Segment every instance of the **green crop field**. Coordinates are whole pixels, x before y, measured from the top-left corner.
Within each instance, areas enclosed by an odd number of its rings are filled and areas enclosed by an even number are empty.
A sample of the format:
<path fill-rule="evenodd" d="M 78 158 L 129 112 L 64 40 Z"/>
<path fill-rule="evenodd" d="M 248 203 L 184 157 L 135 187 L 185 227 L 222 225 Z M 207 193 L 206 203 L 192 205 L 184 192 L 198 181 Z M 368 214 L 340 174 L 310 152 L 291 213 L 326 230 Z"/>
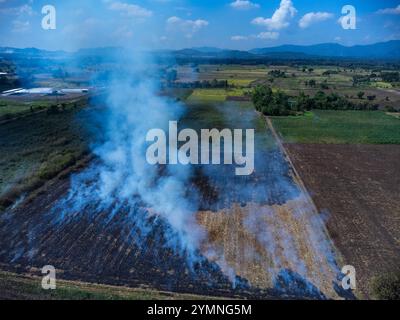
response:
<path fill-rule="evenodd" d="M 317 111 L 309 112 L 302 116 L 276 117 L 271 117 L 275 127 L 287 143 L 323 143 L 346 144 L 400 144 L 400 119 L 394 117 L 380 111 L 325 111 L 319 110 Z"/>
<path fill-rule="evenodd" d="M 192 94 L 188 97 L 187 101 L 190 102 L 210 102 L 208 103 L 217 102 L 224 102 L 228 96 L 238 96 L 240 97 L 244 95 L 245 91 L 244 89 L 236 88 L 232 89 L 195 89 Z"/>
<path fill-rule="evenodd" d="M 2 99 L 0 99 L 0 121 L 6 119 L 29 113 L 32 111 L 38 111 L 49 107 L 51 103 L 47 101 L 22 102 L 11 101 Z"/>
<path fill-rule="evenodd" d="M 228 95 L 226 90 L 224 89 L 196 89 L 192 94 L 187 100 L 187 101 L 192 102 L 190 101 L 203 102 L 222 102 L 226 100 L 227 95 Z"/>
<path fill-rule="evenodd" d="M 228 79 L 228 84 L 233 86 L 240 87 L 249 87 L 252 82 L 256 80 L 255 78 L 250 78 L 252 79 Z M 223 79 L 218 79 L 221 80 L 225 80 Z"/>

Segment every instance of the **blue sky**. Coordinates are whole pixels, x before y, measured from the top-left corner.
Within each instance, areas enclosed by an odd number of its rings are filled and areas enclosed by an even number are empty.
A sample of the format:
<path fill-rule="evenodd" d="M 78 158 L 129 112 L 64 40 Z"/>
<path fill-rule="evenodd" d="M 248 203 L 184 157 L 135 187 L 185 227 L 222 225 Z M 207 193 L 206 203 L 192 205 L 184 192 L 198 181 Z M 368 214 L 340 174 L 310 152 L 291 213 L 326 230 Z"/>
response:
<path fill-rule="evenodd" d="M 335 42 L 346 45 L 365 44 L 396 39 L 400 39 L 400 1 L 352 0 L 323 1 L 305 0 L 132 0 L 0 0 L 0 46 L 25 47 L 35 47 L 53 50 L 63 49 L 71 51 L 87 47 L 120 46 L 134 46 L 151 49 L 172 49 L 203 46 L 211 46 L 234 49 L 247 49 L 274 46 L 282 44 L 309 44 Z M 357 30 L 344 30 L 339 22 L 343 5 L 349 4 L 355 7 L 357 14 Z M 42 17 L 42 6 L 52 4 L 56 10 L 56 30 L 43 30 L 41 24 Z"/>

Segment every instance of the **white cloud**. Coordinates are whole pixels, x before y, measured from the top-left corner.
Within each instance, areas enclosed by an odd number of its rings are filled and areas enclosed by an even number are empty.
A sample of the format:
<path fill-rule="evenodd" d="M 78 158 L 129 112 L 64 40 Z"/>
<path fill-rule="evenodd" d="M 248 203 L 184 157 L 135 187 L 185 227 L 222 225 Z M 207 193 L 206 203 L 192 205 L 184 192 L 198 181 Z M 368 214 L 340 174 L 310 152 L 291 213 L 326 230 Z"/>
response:
<path fill-rule="evenodd" d="M 279 38 L 279 33 L 277 32 L 262 32 L 256 36 L 256 38 L 266 40 L 275 40 Z"/>
<path fill-rule="evenodd" d="M 299 27 L 305 29 L 303 28 L 307 28 L 311 25 L 317 22 L 328 20 L 328 19 L 333 18 L 333 14 L 332 13 L 324 12 L 311 12 L 306 14 L 300 19 L 299 23 Z"/>
<path fill-rule="evenodd" d="M 33 9 L 28 3 L 23 5 L 14 7 L 6 7 L 0 8 L 0 14 L 6 16 L 14 16 L 13 20 L 11 23 L 11 31 L 20 33 L 25 32 L 29 30 L 31 26 L 30 20 L 32 16 L 36 15 L 36 13 Z M 5 1 L 0 0 L 0 3 Z M 33 2 L 28 2 L 31 3 Z"/>
<path fill-rule="evenodd" d="M 36 13 L 35 12 L 31 6 L 27 4 L 22 5 L 17 7 L 12 7 L 4 8 L 0 9 L 0 13 L 10 15 L 14 15 L 21 16 L 23 15 L 32 16 Z"/>
<path fill-rule="evenodd" d="M 201 29 L 208 26 L 209 22 L 205 20 L 200 19 L 194 20 L 187 20 L 174 16 L 173 16 L 167 19 L 167 25 L 170 30 L 178 30 L 183 32 L 187 38 L 190 38 L 197 32 Z"/>
<path fill-rule="evenodd" d="M 235 0 L 234 2 L 230 3 L 230 6 L 235 9 L 242 10 L 246 10 L 251 9 L 260 8 L 260 5 L 256 3 L 250 2 L 252 1 L 242 0 Z"/>
<path fill-rule="evenodd" d="M 281 0 L 280 6 L 274 13 L 271 18 L 265 18 L 261 17 L 255 18 L 252 22 L 253 24 L 266 27 L 270 30 L 280 30 L 289 26 L 289 21 L 297 12 L 297 11 L 293 4 L 291 0 Z"/>
<path fill-rule="evenodd" d="M 113 11 L 117 11 L 126 16 L 131 17 L 145 18 L 153 16 L 153 12 L 149 10 L 138 5 L 125 3 L 121 2 L 111 2 L 108 8 Z"/>
<path fill-rule="evenodd" d="M 18 13 L 21 15 L 25 14 L 30 16 L 34 15 L 34 12 L 31 6 L 26 4 L 19 7 Z"/>
<path fill-rule="evenodd" d="M 232 36 L 231 39 L 233 41 L 241 41 L 246 40 L 249 38 L 246 36 L 235 35 L 237 36 Z"/>
<path fill-rule="evenodd" d="M 392 14 L 399 15 L 400 13 L 400 5 L 398 5 L 398 6 L 394 8 L 390 8 L 382 9 L 377 11 L 378 14 Z"/>
<path fill-rule="evenodd" d="M 30 28 L 30 23 L 31 22 L 27 21 L 14 20 L 12 23 L 12 31 L 15 32 L 24 32 L 29 30 Z"/>

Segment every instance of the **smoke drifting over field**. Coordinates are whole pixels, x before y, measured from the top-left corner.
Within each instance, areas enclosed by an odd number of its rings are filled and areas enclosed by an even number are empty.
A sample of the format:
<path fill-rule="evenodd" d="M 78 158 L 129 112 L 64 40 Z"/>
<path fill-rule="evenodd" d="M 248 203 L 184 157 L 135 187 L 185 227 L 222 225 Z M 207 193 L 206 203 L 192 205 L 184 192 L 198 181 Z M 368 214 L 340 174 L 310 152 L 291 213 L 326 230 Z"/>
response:
<path fill-rule="evenodd" d="M 100 211 L 110 212 L 109 219 L 122 210 L 130 211 L 129 218 L 134 220 L 144 238 L 151 229 L 151 225 L 146 224 L 147 218 L 140 215 L 136 210 L 140 207 L 148 209 L 147 215 L 153 215 L 157 219 L 161 219 L 167 226 L 164 236 L 166 245 L 194 260 L 200 243 L 205 237 L 204 231 L 195 221 L 197 206 L 196 192 L 187 189 L 191 171 L 190 167 L 177 165 L 161 168 L 147 163 L 145 155 L 148 144 L 145 139 L 148 131 L 157 127 L 168 132 L 168 121 L 179 120 L 183 111 L 182 106 L 170 100 L 156 96 L 157 86 L 149 74 L 149 63 L 143 55 L 132 51 L 130 56 L 123 56 L 123 65 L 127 67 L 122 71 L 114 73 L 107 88 L 106 100 L 107 112 L 103 120 L 104 140 L 94 148 L 94 153 L 99 157 L 98 164 L 94 165 L 85 173 L 74 177 L 74 182 L 68 198 L 60 203 L 54 212 L 59 212 L 62 219 L 68 219 L 73 213 L 89 214 Z"/>
<path fill-rule="evenodd" d="M 153 61 L 136 51 L 121 51 L 115 71 L 107 80 L 105 94 L 100 102 L 106 110 L 93 109 L 93 116 L 99 116 L 99 134 L 93 144 L 93 152 L 97 157 L 88 168 L 72 177 L 68 192 L 61 192 L 56 199 L 34 206 L 35 214 L 15 215 L 11 212 L 0 219 L 0 239 L 5 245 L 0 254 L 0 261 L 36 265 L 54 263 L 54 267 L 98 275 L 101 281 L 119 276 L 128 283 L 135 277 L 136 284 L 147 279 L 152 285 L 162 283 L 163 289 L 202 292 L 198 287 L 200 283 L 209 288 L 238 289 L 254 287 L 275 289 L 274 293 L 322 298 L 336 276 L 337 271 L 331 247 L 324 230 L 323 222 L 307 201 L 291 175 L 291 168 L 272 140 L 268 142 L 265 124 L 260 126 L 260 119 L 252 109 L 226 104 L 220 107 L 200 106 L 186 107 L 172 100 L 158 95 L 158 84 L 152 71 Z M 182 119 L 184 124 L 195 129 L 256 128 L 255 173 L 250 176 L 235 176 L 235 166 L 216 165 L 194 167 L 178 165 L 152 166 L 146 162 L 146 150 L 149 144 L 145 139 L 149 130 L 157 128 L 168 131 L 169 122 Z M 193 279 L 201 279 L 191 287 L 186 286 Z"/>

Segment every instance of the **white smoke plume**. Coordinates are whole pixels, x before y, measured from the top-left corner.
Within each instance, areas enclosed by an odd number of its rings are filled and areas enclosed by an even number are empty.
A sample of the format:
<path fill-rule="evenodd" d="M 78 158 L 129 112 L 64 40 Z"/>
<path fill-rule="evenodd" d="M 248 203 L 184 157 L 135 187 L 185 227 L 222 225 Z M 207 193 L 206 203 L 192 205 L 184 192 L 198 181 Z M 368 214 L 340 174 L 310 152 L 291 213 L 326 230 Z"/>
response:
<path fill-rule="evenodd" d="M 140 219 L 146 220 L 150 215 L 165 222 L 170 229 L 165 235 L 166 244 L 181 253 L 186 253 L 192 260 L 196 255 L 196 251 L 206 235 L 194 219 L 197 209 L 195 193 L 187 189 L 190 172 L 190 167 L 177 165 L 161 168 L 148 164 L 145 157 L 148 144 L 145 139 L 148 131 L 155 128 L 167 130 L 169 121 L 178 120 L 183 111 L 182 106 L 171 100 L 157 95 L 158 88 L 155 80 L 155 76 L 149 68 L 152 64 L 144 54 L 135 51 L 123 55 L 120 60 L 126 68 L 114 73 L 106 90 L 106 114 L 101 125 L 105 131 L 103 141 L 93 149 L 98 158 L 95 165 L 75 178 L 70 193 L 65 201 L 56 206 L 63 220 L 77 213 L 81 215 L 107 210 L 112 217 L 120 210 L 133 210 L 130 216 L 137 226 Z M 147 217 L 134 212 L 138 207 L 146 207 Z M 142 236 L 146 234 L 145 222 L 143 222 Z"/>

